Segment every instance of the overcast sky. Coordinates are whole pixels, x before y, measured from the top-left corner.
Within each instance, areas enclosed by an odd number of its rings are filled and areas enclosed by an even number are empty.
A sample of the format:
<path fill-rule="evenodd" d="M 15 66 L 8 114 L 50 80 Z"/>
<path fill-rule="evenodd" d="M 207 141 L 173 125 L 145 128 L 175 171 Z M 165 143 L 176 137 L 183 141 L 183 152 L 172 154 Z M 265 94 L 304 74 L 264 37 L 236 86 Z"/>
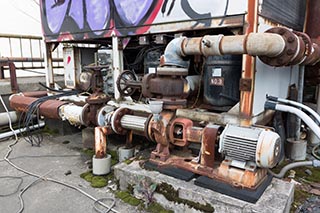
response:
<path fill-rule="evenodd" d="M 42 35 L 41 22 L 40 15 L 39 0 L 0 0 L 0 33 L 20 34 L 25 35 Z"/>

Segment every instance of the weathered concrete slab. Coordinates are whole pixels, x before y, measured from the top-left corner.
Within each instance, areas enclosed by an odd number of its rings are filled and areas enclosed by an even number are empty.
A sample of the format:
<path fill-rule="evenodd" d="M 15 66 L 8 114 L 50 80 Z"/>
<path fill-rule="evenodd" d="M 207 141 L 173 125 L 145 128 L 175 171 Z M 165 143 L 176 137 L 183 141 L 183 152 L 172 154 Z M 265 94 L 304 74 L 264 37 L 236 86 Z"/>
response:
<path fill-rule="evenodd" d="M 45 135 L 44 140 L 40 147 L 33 147 L 22 139 L 13 147 L 13 151 L 10 156 L 13 162 L 20 167 L 31 172 L 42 175 L 47 174 L 46 176 L 77 187 L 93 196 L 97 198 L 108 197 L 114 198 L 114 193 L 111 192 L 108 187 L 98 188 L 92 188 L 89 183 L 80 177 L 81 173 L 88 171 L 88 166 L 85 162 L 89 157 L 82 152 L 82 144 L 81 133 L 65 136 L 51 136 Z M 23 213 L 60 213 L 64 212 L 73 213 L 83 213 L 96 212 L 93 208 L 93 200 L 70 188 L 54 183 L 47 181 L 42 181 L 30 187 L 23 195 L 25 209 Z M 38 178 L 27 175 L 17 170 L 4 161 L 3 158 L 8 150 L 7 146 L 13 142 L 14 140 L 0 141 L 0 195 L 5 195 L 18 190 L 10 196 L 0 196 L 0 213 L 6 213 L 17 212 L 20 206 L 18 195 L 21 189 L 22 189 Z M 115 205 L 114 209 L 120 212 L 140 212 L 137 208 L 125 203 L 120 200 L 115 198 Z M 14 177 L 20 177 L 23 181 L 19 188 L 19 179 L 7 178 L 2 178 L 7 176 Z M 106 201 L 107 206 L 111 204 L 111 201 Z M 65 175 L 68 170 L 72 174 Z"/>
<path fill-rule="evenodd" d="M 270 186 L 265 191 L 259 200 L 254 204 L 243 201 L 194 185 L 193 180 L 188 182 L 182 181 L 162 174 L 156 171 L 148 171 L 141 168 L 138 161 L 135 161 L 130 164 L 122 163 L 115 166 L 114 170 L 116 178 L 119 180 L 121 190 L 123 190 L 130 185 L 132 186 L 137 185 L 142 178 L 148 179 L 152 182 L 157 184 L 166 183 L 172 186 L 176 192 L 177 191 L 181 199 L 190 200 L 204 205 L 209 204 L 214 207 L 214 211 L 219 213 L 232 212 L 236 213 L 241 212 L 270 212 L 274 213 L 289 212 L 291 204 L 293 200 L 294 188 L 294 184 L 277 179 L 274 178 Z M 161 203 L 165 208 L 173 210 L 178 213 L 191 212 L 201 212 L 189 207 L 188 205 L 176 203 L 168 200 L 162 195 L 156 192 L 154 196 L 158 203 Z"/>

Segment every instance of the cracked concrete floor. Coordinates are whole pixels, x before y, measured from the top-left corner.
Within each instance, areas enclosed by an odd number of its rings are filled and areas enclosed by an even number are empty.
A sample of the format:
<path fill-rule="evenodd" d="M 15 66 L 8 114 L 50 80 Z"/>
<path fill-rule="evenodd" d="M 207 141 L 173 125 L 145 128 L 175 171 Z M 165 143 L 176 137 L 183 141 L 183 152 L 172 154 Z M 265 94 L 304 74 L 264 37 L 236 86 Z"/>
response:
<path fill-rule="evenodd" d="M 88 182 L 78 176 L 82 173 L 88 171 L 88 165 L 84 162 L 89 159 L 81 152 L 82 146 L 81 133 L 68 136 L 55 136 L 45 135 L 40 147 L 35 147 L 26 142 L 21 138 L 17 144 L 13 147 L 13 151 L 9 157 L 14 164 L 28 171 L 41 175 L 47 174 L 44 177 L 49 177 L 72 185 L 78 187 L 96 198 L 109 197 L 114 198 L 114 194 L 109 191 L 108 187 L 100 188 L 92 188 Z M 63 212 L 76 213 L 87 212 L 96 212 L 93 208 L 94 201 L 73 189 L 54 183 L 44 180 L 42 180 L 31 186 L 23 195 L 24 207 L 24 213 Z M 18 197 L 19 191 L 38 178 L 25 174 L 10 166 L 6 161 L 0 160 L 0 208 L 0 213 L 6 213 L 17 212 L 20 207 L 20 202 Z M 138 209 L 122 202 L 116 199 L 115 208 L 119 212 L 138 212 Z M 0 142 L 0 159 L 3 159 L 8 150 L 7 146 L 15 141 L 13 139 Z M 107 206 L 111 204 L 111 201 L 106 201 Z M 69 140 L 68 144 L 62 143 Z M 71 171 L 70 175 L 64 174 Z M 1 196 L 1 195 L 12 194 L 8 196 Z M 22 179 L 22 184 L 18 186 Z"/>

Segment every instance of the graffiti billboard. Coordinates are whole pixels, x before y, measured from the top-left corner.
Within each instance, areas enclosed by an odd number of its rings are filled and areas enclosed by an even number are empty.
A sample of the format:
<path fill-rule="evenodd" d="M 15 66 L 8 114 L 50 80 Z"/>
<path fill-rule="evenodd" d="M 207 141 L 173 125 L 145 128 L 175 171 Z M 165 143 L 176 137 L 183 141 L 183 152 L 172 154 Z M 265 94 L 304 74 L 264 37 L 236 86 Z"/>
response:
<path fill-rule="evenodd" d="M 113 33 L 119 36 L 127 36 L 140 34 L 169 32 L 182 31 L 203 28 L 221 27 L 233 25 L 240 26 L 243 24 L 243 16 L 247 7 L 247 1 L 243 0 L 41 0 L 41 11 L 43 31 L 47 41 L 72 40 L 79 40 L 95 38 L 109 37 Z"/>

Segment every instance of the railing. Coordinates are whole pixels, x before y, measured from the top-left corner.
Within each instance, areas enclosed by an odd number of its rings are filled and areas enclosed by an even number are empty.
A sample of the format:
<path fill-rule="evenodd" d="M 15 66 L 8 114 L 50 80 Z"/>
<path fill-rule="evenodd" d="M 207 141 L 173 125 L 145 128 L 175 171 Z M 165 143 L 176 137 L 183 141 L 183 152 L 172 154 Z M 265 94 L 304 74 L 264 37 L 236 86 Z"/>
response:
<path fill-rule="evenodd" d="M 6 34 L 0 34 L 0 79 L 5 79 L 5 70 L 9 70 L 9 63 L 14 63 L 16 70 L 21 71 L 35 72 L 38 73 L 43 74 L 46 72 L 38 72 L 33 70 L 44 70 L 44 54 L 43 47 L 44 43 L 41 36 L 22 35 Z M 53 69 L 63 68 L 62 47 L 57 47 L 52 53 L 53 59 Z"/>

